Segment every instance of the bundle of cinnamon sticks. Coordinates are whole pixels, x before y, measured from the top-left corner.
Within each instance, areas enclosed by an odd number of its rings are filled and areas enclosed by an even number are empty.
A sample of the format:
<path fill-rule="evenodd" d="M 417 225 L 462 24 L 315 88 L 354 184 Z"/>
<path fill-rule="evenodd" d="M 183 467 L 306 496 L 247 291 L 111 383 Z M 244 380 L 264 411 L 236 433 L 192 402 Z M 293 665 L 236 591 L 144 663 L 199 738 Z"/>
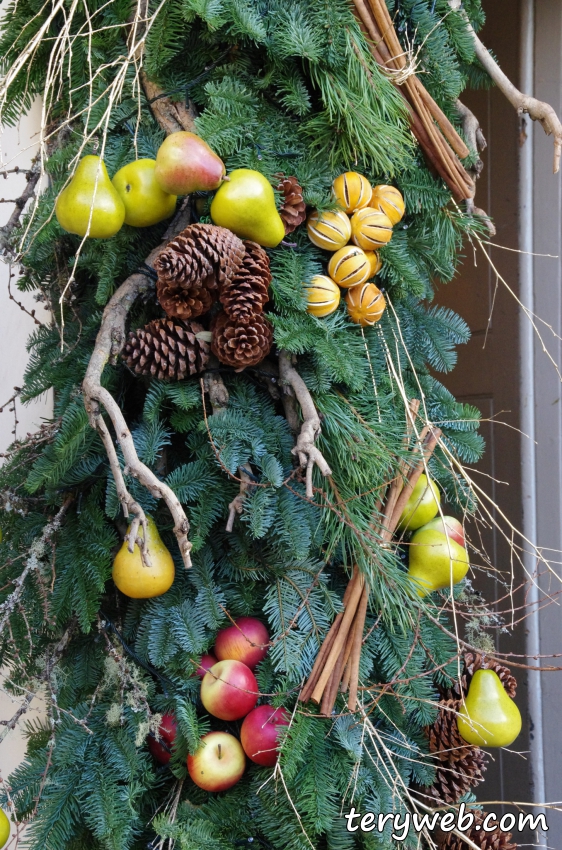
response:
<path fill-rule="evenodd" d="M 320 706 L 320 714 L 331 716 L 339 692 L 349 692 L 348 705 L 350 711 L 356 711 L 359 680 L 359 665 L 369 598 L 369 587 L 364 575 L 356 567 L 346 589 L 343 600 L 343 611 L 337 615 L 321 647 L 310 675 L 298 698 L 303 702 L 311 701 Z M 441 431 L 431 426 L 425 426 L 410 451 L 410 455 L 397 462 L 396 473 L 389 485 L 384 499 L 379 502 L 380 515 L 373 521 L 373 529 L 379 532 L 381 546 L 390 543 L 406 504 L 415 486 L 438 442 Z M 405 447 L 410 444 L 420 403 L 418 399 L 410 403 L 405 438 Z"/>
<path fill-rule="evenodd" d="M 353 0 L 357 17 L 368 41 L 371 52 L 378 64 L 389 72 L 399 90 L 407 101 L 411 122 L 411 129 L 430 164 L 447 184 L 457 201 L 473 198 L 475 190 L 474 182 L 459 160 L 469 155 L 469 149 L 454 127 L 425 88 L 412 69 L 407 68 L 408 63 L 384 0 Z"/>

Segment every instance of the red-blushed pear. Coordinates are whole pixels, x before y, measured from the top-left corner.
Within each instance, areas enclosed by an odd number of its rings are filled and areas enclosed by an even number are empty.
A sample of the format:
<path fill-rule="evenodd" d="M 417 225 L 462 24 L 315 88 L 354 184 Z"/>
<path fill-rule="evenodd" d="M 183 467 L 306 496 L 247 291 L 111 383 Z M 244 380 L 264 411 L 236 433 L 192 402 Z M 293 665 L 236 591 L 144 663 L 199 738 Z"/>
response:
<path fill-rule="evenodd" d="M 240 719 L 246 715 L 255 705 L 259 695 L 257 681 L 249 667 L 237 660 L 223 660 L 214 665 L 205 675 L 201 684 L 201 700 L 206 710 L 212 715 L 220 719 L 230 721 Z"/>
<path fill-rule="evenodd" d="M 270 767 L 274 766 L 278 758 L 278 741 L 280 727 L 289 726 L 289 717 L 283 708 L 276 709 L 269 705 L 262 705 L 253 709 L 245 718 L 242 724 L 240 735 L 242 746 L 247 756 L 257 764 Z"/>
<path fill-rule="evenodd" d="M 435 529 L 428 529 L 425 525 L 412 536 L 409 547 L 409 562 L 408 575 L 416 582 L 418 595 L 422 597 L 438 589 L 447 588 L 461 581 L 465 576 L 469 567 L 468 552 L 445 534 Z"/>
<path fill-rule="evenodd" d="M 201 740 L 201 745 L 195 754 L 187 756 L 187 770 L 194 783 L 204 790 L 214 792 L 224 791 L 230 788 L 240 780 L 244 772 L 246 762 L 244 752 L 239 741 L 231 733 L 215 731 L 207 734 Z"/>
<path fill-rule="evenodd" d="M 269 646 L 269 635 L 264 623 L 252 617 L 242 617 L 237 619 L 233 625 L 220 631 L 217 636 L 214 649 L 215 654 L 219 660 L 233 659 L 241 661 L 252 669 L 266 656 Z"/>
<path fill-rule="evenodd" d="M 202 679 L 211 668 L 216 664 L 218 660 L 213 653 L 207 653 L 202 655 L 197 669 L 195 675 Z"/>
<path fill-rule="evenodd" d="M 438 516 L 422 527 L 425 529 L 433 529 L 445 534 L 461 546 L 465 547 L 465 538 L 464 529 L 460 521 L 453 517 L 449 516 Z"/>
<path fill-rule="evenodd" d="M 168 764 L 171 757 L 171 749 L 176 737 L 177 731 L 177 725 L 175 716 L 171 713 L 165 713 L 162 717 L 158 732 L 158 737 L 151 735 L 148 738 L 148 748 L 154 758 L 162 764 Z"/>
<path fill-rule="evenodd" d="M 185 131 L 179 131 L 168 135 L 157 152 L 154 176 L 157 182 L 164 191 L 173 195 L 186 195 L 196 191 L 209 191 L 219 188 L 225 175 L 225 165 L 202 138 L 193 133 Z"/>

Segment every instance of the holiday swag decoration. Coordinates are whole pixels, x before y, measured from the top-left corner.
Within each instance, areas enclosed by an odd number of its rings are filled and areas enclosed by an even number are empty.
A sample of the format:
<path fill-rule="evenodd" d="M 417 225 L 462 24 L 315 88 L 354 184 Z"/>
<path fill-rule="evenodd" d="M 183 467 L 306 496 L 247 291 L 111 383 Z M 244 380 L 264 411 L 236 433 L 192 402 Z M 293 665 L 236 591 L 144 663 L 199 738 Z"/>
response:
<path fill-rule="evenodd" d="M 1 250 L 22 272 L 17 284 L 47 304 L 52 318 L 34 331 L 21 398 L 25 402 L 54 389 L 54 419 L 10 448 L 0 472 L 2 501 L 0 628 L 6 686 L 25 701 L 7 727 L 14 729 L 39 691 L 46 697 L 47 718 L 27 724 L 28 757 L 0 786 L 0 841 L 22 835 L 32 850 L 181 850 L 392 848 L 393 835 L 346 831 L 345 810 L 422 814 L 466 802 L 483 819 L 473 791 L 484 775 L 487 748 L 513 741 L 520 727 L 513 675 L 499 661 L 482 626 L 461 630 L 471 613 L 472 584 L 478 588 L 480 559 L 461 520 L 479 510 L 467 469 L 483 452 L 478 409 L 455 401 L 438 379 L 455 366 L 456 347 L 470 337 L 463 318 L 432 303 L 434 282 L 453 278 L 465 239 L 478 244 L 492 223 L 473 203 L 481 132 L 458 98 L 466 86 L 490 76 L 506 91 L 505 79 L 475 33 L 484 23 L 480 2 L 350 0 L 222 0 L 215 2 L 41 4 L 20 0 L 6 9 L 0 40 L 0 118 L 10 125 L 41 95 L 44 113 L 40 155 L 29 169 L 26 189 L 2 234 Z M 562 129 L 551 108 L 509 89 L 510 99 L 553 133 L 558 163 Z M 461 848 L 462 833 L 409 834 L 404 847 Z M 510 835 L 474 829 L 471 847 L 514 849 Z"/>

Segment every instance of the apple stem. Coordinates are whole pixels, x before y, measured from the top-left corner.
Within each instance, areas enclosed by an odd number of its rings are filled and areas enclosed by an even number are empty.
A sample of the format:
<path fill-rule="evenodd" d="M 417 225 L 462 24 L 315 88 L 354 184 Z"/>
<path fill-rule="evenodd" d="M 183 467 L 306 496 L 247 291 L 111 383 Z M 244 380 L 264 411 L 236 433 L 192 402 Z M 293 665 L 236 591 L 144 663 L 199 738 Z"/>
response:
<path fill-rule="evenodd" d="M 219 742 L 218 747 L 218 758 L 221 759 L 222 759 L 222 753 L 221 746 L 222 746 Z"/>
<path fill-rule="evenodd" d="M 226 175 L 224 175 L 222 179 L 223 179 L 223 182 L 230 182 L 230 177 Z"/>

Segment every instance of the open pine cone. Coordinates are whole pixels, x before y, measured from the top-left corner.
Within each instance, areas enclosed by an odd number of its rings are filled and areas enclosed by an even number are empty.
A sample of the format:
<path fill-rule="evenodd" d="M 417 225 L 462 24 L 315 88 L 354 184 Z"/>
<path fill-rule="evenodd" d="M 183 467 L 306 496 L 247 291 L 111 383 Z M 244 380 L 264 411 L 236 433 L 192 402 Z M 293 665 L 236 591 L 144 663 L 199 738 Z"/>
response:
<path fill-rule="evenodd" d="M 130 333 L 122 353 L 122 358 L 131 370 L 140 375 L 152 376 L 161 380 L 179 380 L 202 371 L 208 362 L 210 354 L 210 345 L 195 335 L 203 331 L 203 327 L 195 322 L 184 323 L 167 319 L 159 319 L 151 322 L 143 328 Z"/>
<path fill-rule="evenodd" d="M 156 286 L 158 300 L 162 308 L 169 317 L 185 321 L 200 316 L 209 310 L 216 298 L 216 289 L 210 289 L 204 284 L 197 282 L 185 286 L 179 285 L 172 281 L 158 279 Z"/>
<path fill-rule="evenodd" d="M 454 805 L 471 789 L 483 781 L 483 775 L 487 766 L 487 758 L 485 753 L 477 747 L 470 747 L 468 752 L 461 758 L 456 761 L 450 761 L 440 764 L 436 771 L 434 785 L 422 789 L 423 794 L 434 799 L 437 804 Z"/>
<path fill-rule="evenodd" d="M 456 681 L 450 688 L 442 688 L 441 692 L 444 699 L 459 699 L 461 696 L 461 685 L 462 687 L 462 696 L 466 696 L 470 682 L 475 671 L 479 669 L 491 669 L 498 675 L 507 693 L 511 698 L 515 698 L 517 687 L 517 681 L 509 669 L 505 666 L 481 653 L 475 652 L 466 652 L 464 655 L 464 667 L 460 683 Z"/>
<path fill-rule="evenodd" d="M 306 205 L 303 198 L 302 188 L 295 176 L 286 177 L 282 173 L 275 176 L 279 178 L 278 190 L 283 192 L 284 196 L 284 200 L 279 212 L 280 216 L 284 223 L 286 235 L 291 233 L 306 219 Z"/>
<path fill-rule="evenodd" d="M 466 743 L 458 731 L 457 720 L 458 711 L 461 705 L 460 700 L 442 700 L 439 704 L 439 714 L 433 726 L 427 728 L 430 752 L 438 757 L 441 762 L 453 763 L 467 757 L 475 747 Z"/>
<path fill-rule="evenodd" d="M 246 322 L 242 324 L 230 318 L 225 312 L 220 312 L 212 324 L 212 339 L 211 346 L 213 354 L 223 363 L 233 367 L 239 371 L 248 366 L 256 365 L 267 356 L 271 348 L 273 340 L 273 332 L 271 324 L 263 314 L 255 314 Z"/>
<path fill-rule="evenodd" d="M 216 289 L 234 276 L 241 264 L 246 250 L 241 240 L 228 229 L 209 224 L 191 224 L 168 244 L 155 261 L 154 265 L 157 272 L 159 281 L 175 284 L 176 287 L 197 284 L 211 290 Z"/>
<path fill-rule="evenodd" d="M 254 315 L 263 311 L 264 304 L 268 301 L 268 290 L 271 280 L 269 259 L 265 250 L 257 243 L 245 240 L 244 244 L 246 252 L 241 265 L 236 275 L 221 286 L 219 297 L 226 314 L 232 319 L 239 323 L 248 323 Z"/>
<path fill-rule="evenodd" d="M 480 829 L 478 831 L 475 826 L 481 826 L 486 816 L 486 812 L 481 812 L 474 809 L 475 822 L 472 828 L 465 834 L 475 845 L 483 850 L 517 850 L 517 845 L 512 842 L 512 834 L 503 832 L 497 829 L 492 832 L 486 832 Z M 461 837 L 450 832 L 446 833 L 440 831 L 435 836 L 439 850 L 467 850 L 468 846 Z"/>

